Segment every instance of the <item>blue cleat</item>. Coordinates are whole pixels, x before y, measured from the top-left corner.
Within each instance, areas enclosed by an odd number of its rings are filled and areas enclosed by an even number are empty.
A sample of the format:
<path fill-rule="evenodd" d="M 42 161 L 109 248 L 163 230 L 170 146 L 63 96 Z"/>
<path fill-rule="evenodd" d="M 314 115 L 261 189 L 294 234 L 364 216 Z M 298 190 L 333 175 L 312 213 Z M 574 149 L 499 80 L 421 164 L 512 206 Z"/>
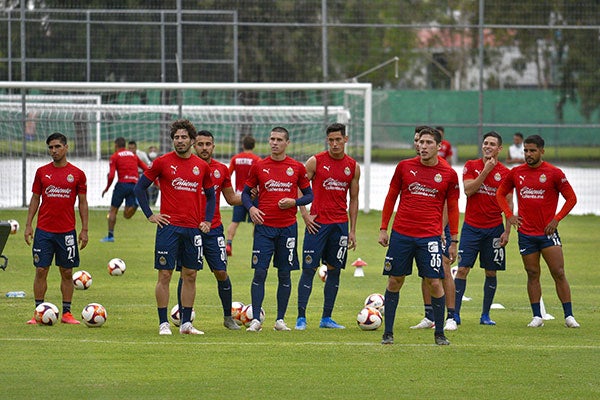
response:
<path fill-rule="evenodd" d="M 482 314 L 481 318 L 480 319 L 480 324 L 483 325 L 496 325 L 496 323 L 492 320 L 490 318 L 488 314 Z"/>
<path fill-rule="evenodd" d="M 103 238 L 99 241 L 102 242 L 110 242 L 110 243 L 114 242 L 114 237 L 110 237 L 108 236 Z"/>
<path fill-rule="evenodd" d="M 456 313 L 454 313 L 454 321 L 455 321 L 457 325 L 461 325 L 461 321 L 460 314 Z"/>
<path fill-rule="evenodd" d="M 336 323 L 333 319 L 329 317 L 324 317 L 326 318 L 322 318 L 319 326 L 320 328 L 335 329 L 345 329 L 345 326 L 340 325 Z"/>
<path fill-rule="evenodd" d="M 305 317 L 298 317 L 296 322 L 295 329 L 296 330 L 306 330 L 306 326 L 307 326 Z"/>

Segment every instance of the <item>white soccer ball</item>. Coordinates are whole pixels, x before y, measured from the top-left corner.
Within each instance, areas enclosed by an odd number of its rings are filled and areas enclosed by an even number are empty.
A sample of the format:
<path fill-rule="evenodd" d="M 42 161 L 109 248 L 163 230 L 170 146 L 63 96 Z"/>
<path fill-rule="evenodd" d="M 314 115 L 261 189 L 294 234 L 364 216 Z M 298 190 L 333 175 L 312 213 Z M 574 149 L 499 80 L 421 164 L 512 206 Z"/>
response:
<path fill-rule="evenodd" d="M 122 259 L 118 258 L 114 258 L 109 261 L 107 265 L 108 271 L 111 276 L 119 276 L 124 274 L 126 269 L 126 265 L 124 261 Z"/>
<path fill-rule="evenodd" d="M 327 267 L 326 265 L 321 265 L 318 269 L 318 274 L 320 279 L 324 282 L 326 281 L 328 272 Z"/>
<path fill-rule="evenodd" d="M 231 306 L 231 314 L 233 319 L 238 325 L 242 325 L 243 324 L 241 320 L 242 312 L 245 305 L 242 302 L 234 301 Z"/>
<path fill-rule="evenodd" d="M 372 307 L 365 307 L 358 313 L 357 318 L 357 323 L 360 329 L 365 330 L 375 330 L 381 326 L 382 322 L 382 316 L 380 312 L 376 309 Z"/>
<path fill-rule="evenodd" d="M 107 317 L 107 313 L 105 307 L 98 303 L 90 303 L 83 308 L 82 313 L 82 318 L 85 324 L 89 327 L 99 327 L 103 325 L 106 321 Z"/>
<path fill-rule="evenodd" d="M 86 271 L 82 270 L 74 273 L 72 277 L 73 282 L 75 289 L 81 290 L 85 290 L 89 288 L 92 284 L 92 279 L 91 275 Z"/>
<path fill-rule="evenodd" d="M 7 221 L 11 226 L 11 230 L 10 233 L 12 234 L 16 234 L 18 231 L 20 226 L 18 221 L 13 219 L 11 219 Z"/>
<path fill-rule="evenodd" d="M 367 307 L 372 307 L 376 309 L 383 315 L 384 311 L 384 306 L 385 300 L 383 295 L 378 293 L 375 293 L 370 295 L 365 299 L 364 306 Z"/>
<path fill-rule="evenodd" d="M 47 325 L 53 325 L 57 323 L 59 315 L 59 310 L 57 306 L 51 303 L 47 302 L 43 302 L 36 307 L 34 313 L 34 318 L 38 324 Z"/>
<path fill-rule="evenodd" d="M 245 306 L 244 305 L 240 318 L 240 320 L 244 326 L 248 327 L 251 323 L 254 318 L 256 318 L 254 315 L 252 306 L 253 305 L 249 304 Z M 259 319 L 262 325 L 263 321 L 264 323 L 265 317 L 265 312 L 263 308 L 261 307 Z"/>
<path fill-rule="evenodd" d="M 172 307 L 170 314 L 171 319 L 174 325 L 176 326 L 180 326 L 181 324 L 181 317 L 180 313 L 179 306 L 177 303 L 176 305 Z M 195 318 L 196 314 L 194 309 L 192 309 L 191 317 L 190 322 L 193 322 Z"/>

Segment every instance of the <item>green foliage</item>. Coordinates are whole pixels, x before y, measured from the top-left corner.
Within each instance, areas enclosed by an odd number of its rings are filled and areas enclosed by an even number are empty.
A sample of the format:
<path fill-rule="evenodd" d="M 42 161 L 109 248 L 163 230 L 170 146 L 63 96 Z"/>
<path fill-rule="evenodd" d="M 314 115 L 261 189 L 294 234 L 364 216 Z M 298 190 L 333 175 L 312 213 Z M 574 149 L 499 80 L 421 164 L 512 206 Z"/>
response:
<path fill-rule="evenodd" d="M 118 216 L 115 244 L 98 242 L 106 233 L 106 210 L 93 210 L 90 214 L 90 244 L 81 253 L 82 267 L 94 276 L 90 290 L 75 292 L 73 306 L 75 316 L 88 302 L 101 302 L 108 310 L 108 322 L 101 328 L 59 325 L 54 327 L 26 326 L 33 310 L 31 250 L 22 239 L 26 210 L 0 210 L 0 220 L 14 218 L 21 222 L 21 232 L 10 237 L 3 253 L 10 258 L 8 269 L 0 272 L 0 344 L 2 348 L 1 399 L 44 398 L 93 398 L 122 399 L 254 397 L 264 399 L 299 398 L 347 399 L 378 398 L 430 398 L 432 391 L 441 391 L 448 397 L 499 399 L 546 398 L 598 399 L 597 373 L 600 290 L 597 277 L 595 250 L 600 216 L 569 216 L 559 224 L 566 260 L 566 273 L 572 288 L 575 315 L 583 327 L 578 330 L 565 329 L 553 282 L 544 266 L 542 280 L 546 310 L 557 318 L 539 329 L 525 328 L 531 317 L 525 286 L 526 280 L 513 232 L 509 245 L 507 271 L 500 273 L 496 301 L 507 308 L 493 311 L 496 327 L 478 325 L 482 294 L 483 272 L 476 267 L 470 275 L 466 294 L 474 300 L 463 303 L 462 324 L 457 332 L 447 334 L 453 345 L 443 348 L 433 345 L 433 332 L 407 329 L 422 318 L 423 309 L 418 276 L 408 277 L 401 294 L 393 346 L 380 346 L 381 331 L 363 332 L 356 327 L 355 318 L 367 294 L 385 291 L 386 280 L 381 274 L 385 249 L 376 244 L 381 213 L 360 214 L 358 222 L 358 250 L 349 253 L 349 262 L 359 257 L 366 261 L 365 278 L 355 278 L 350 266 L 343 272 L 334 319 L 348 327 L 342 332 L 317 328 L 323 300 L 321 282 L 316 278 L 307 314 L 309 327 L 306 331 L 276 332 L 271 329 L 276 309 L 276 278 L 273 270 L 268 274 L 264 307 L 268 316 L 262 333 L 230 332 L 223 327 L 215 280 L 207 269 L 199 273 L 196 306 L 197 326 L 207 333 L 203 336 L 158 336 L 154 296 L 156 273 L 152 267 L 154 227 L 139 213 L 127 221 Z M 235 301 L 249 302 L 252 271 L 250 267 L 251 225 L 241 224 L 235 240 L 229 267 Z M 59 277 L 56 267 L 50 269 L 46 299 L 60 306 Z M 110 277 L 105 264 L 112 257 L 122 257 L 128 265 L 124 276 Z M 286 321 L 294 325 L 298 272 L 292 274 L 293 290 Z M 26 290 L 26 299 L 4 298 L 5 291 Z M 222 218 L 228 223 L 232 214 L 226 209 Z M 176 302 L 172 283 L 171 304 Z"/>

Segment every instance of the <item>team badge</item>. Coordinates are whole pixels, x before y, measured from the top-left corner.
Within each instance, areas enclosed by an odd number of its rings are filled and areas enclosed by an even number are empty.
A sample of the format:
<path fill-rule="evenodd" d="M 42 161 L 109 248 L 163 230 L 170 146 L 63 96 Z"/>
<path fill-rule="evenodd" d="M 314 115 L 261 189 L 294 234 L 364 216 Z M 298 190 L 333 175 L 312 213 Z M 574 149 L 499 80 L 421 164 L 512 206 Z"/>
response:
<path fill-rule="evenodd" d="M 34 254 L 33 259 L 35 263 L 38 263 L 40 260 L 39 256 L 36 252 L 36 254 Z"/>
<path fill-rule="evenodd" d="M 539 180 L 541 183 L 545 183 L 547 179 L 546 175 L 545 174 L 541 174 L 543 175 L 540 175 Z"/>
<path fill-rule="evenodd" d="M 286 174 L 289 176 L 291 176 L 295 173 L 294 172 L 293 168 L 289 167 L 288 168 L 286 171 Z"/>
<path fill-rule="evenodd" d="M 200 174 L 200 170 L 199 170 L 198 166 L 194 166 L 193 170 L 192 171 L 193 174 L 197 176 Z"/>
<path fill-rule="evenodd" d="M 221 176 L 220 171 L 216 170 L 215 170 L 213 174 L 213 176 L 217 179 L 219 179 Z"/>
<path fill-rule="evenodd" d="M 494 180 L 498 182 L 498 181 L 502 180 L 500 179 L 502 178 L 500 173 L 498 171 L 494 176 Z"/>
<path fill-rule="evenodd" d="M 158 261 L 160 265 L 162 265 L 163 266 L 167 264 L 166 258 L 164 256 L 160 256 Z"/>
<path fill-rule="evenodd" d="M 351 173 L 351 171 L 349 167 L 347 165 L 344 170 L 344 174 L 347 176 L 349 176 Z"/>
<path fill-rule="evenodd" d="M 428 251 L 431 253 L 439 253 L 439 243 L 436 241 L 429 241 L 427 247 L 428 245 Z"/>
<path fill-rule="evenodd" d="M 74 178 L 72 174 L 67 175 L 67 178 L 66 178 L 69 183 L 73 183 L 74 182 Z"/>
<path fill-rule="evenodd" d="M 255 265 L 258 263 L 258 257 L 257 255 L 253 255 L 252 258 L 252 264 Z"/>
<path fill-rule="evenodd" d="M 439 174 L 436 174 L 434 178 L 435 182 L 439 183 L 442 182 L 442 175 L 438 173 Z"/>
<path fill-rule="evenodd" d="M 65 238 L 65 246 L 74 246 L 75 244 L 75 239 L 74 235 L 66 235 Z"/>
<path fill-rule="evenodd" d="M 384 270 L 389 272 L 392 269 L 391 260 L 388 260 L 386 256 L 386 260 L 384 264 Z"/>
<path fill-rule="evenodd" d="M 312 256 L 308 255 L 305 258 L 305 263 L 308 264 L 312 264 L 313 261 Z"/>

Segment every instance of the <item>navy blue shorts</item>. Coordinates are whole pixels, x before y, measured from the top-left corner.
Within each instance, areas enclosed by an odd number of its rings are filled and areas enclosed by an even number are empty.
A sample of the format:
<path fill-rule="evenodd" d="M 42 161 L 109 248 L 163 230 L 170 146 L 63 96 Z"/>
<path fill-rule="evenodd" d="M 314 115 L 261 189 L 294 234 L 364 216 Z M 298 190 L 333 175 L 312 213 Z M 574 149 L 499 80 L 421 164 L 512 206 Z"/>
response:
<path fill-rule="evenodd" d="M 137 201 L 134 192 L 135 183 L 129 183 L 117 182 L 115 185 L 112 196 L 111 205 L 112 207 L 119 208 L 125 199 L 125 207 L 137 207 Z"/>
<path fill-rule="evenodd" d="M 174 270 L 178 265 L 182 265 L 189 269 L 198 270 L 203 269 L 203 262 L 202 253 L 203 249 L 201 232 L 199 228 L 192 228 L 180 227 L 172 225 L 167 225 L 157 229 L 155 243 L 155 269 L 164 270 Z"/>
<path fill-rule="evenodd" d="M 442 253 L 446 258 L 450 258 L 449 252 L 449 248 L 451 244 L 451 235 L 449 225 L 447 223 L 444 229 L 444 233 L 445 239 L 442 244 Z"/>
<path fill-rule="evenodd" d="M 316 234 L 312 234 L 306 230 L 303 245 L 303 268 L 318 268 L 322 262 L 335 268 L 344 269 L 347 261 L 348 239 L 348 223 L 347 223 L 327 224 L 322 224 L 319 230 Z"/>
<path fill-rule="evenodd" d="M 218 227 L 211 229 L 208 234 L 201 233 L 203 240 L 203 253 L 205 261 L 211 270 L 220 270 L 227 271 L 227 261 L 226 242 L 223 233 L 223 224 Z"/>
<path fill-rule="evenodd" d="M 238 206 L 233 206 L 233 209 L 232 222 L 240 223 L 241 222 L 252 222 L 250 215 L 247 209 L 242 205 L 236 205 Z M 258 199 L 254 199 L 251 203 L 255 206 L 258 207 Z"/>
<path fill-rule="evenodd" d="M 76 230 L 64 233 L 52 233 L 36 228 L 32 249 L 33 263 L 35 267 L 49 267 L 52 263 L 54 256 L 56 257 L 55 262 L 56 265 L 63 268 L 74 268 L 78 267 L 80 263 L 79 252 L 77 242 Z"/>
<path fill-rule="evenodd" d="M 473 267 L 479 253 L 480 268 L 497 271 L 506 269 L 505 247 L 500 246 L 500 237 L 504 231 L 504 226 L 502 223 L 495 227 L 489 228 L 476 228 L 466 223 L 463 223 L 460 239 L 458 265 L 460 267 Z"/>
<path fill-rule="evenodd" d="M 415 260 L 420 277 L 429 278 L 444 278 L 444 272 L 442 264 L 442 255 L 441 236 L 436 236 L 424 238 L 416 238 L 400 234 L 393 230 L 390 236 L 389 246 L 386 254 L 384 266 L 383 275 L 400 276 L 412 275 L 413 260 Z"/>
<path fill-rule="evenodd" d="M 290 271 L 299 269 L 299 262 L 297 252 L 297 223 L 283 228 L 276 228 L 263 225 L 256 225 L 254 229 L 254 240 L 252 254 L 252 268 L 268 269 L 272 256 L 273 258 L 273 265 L 281 271 Z"/>
<path fill-rule="evenodd" d="M 548 235 L 532 236 L 519 233 L 518 235 L 519 251 L 522 256 L 538 252 L 547 247 L 556 246 L 562 246 L 562 244 L 557 230 L 552 235 Z"/>

